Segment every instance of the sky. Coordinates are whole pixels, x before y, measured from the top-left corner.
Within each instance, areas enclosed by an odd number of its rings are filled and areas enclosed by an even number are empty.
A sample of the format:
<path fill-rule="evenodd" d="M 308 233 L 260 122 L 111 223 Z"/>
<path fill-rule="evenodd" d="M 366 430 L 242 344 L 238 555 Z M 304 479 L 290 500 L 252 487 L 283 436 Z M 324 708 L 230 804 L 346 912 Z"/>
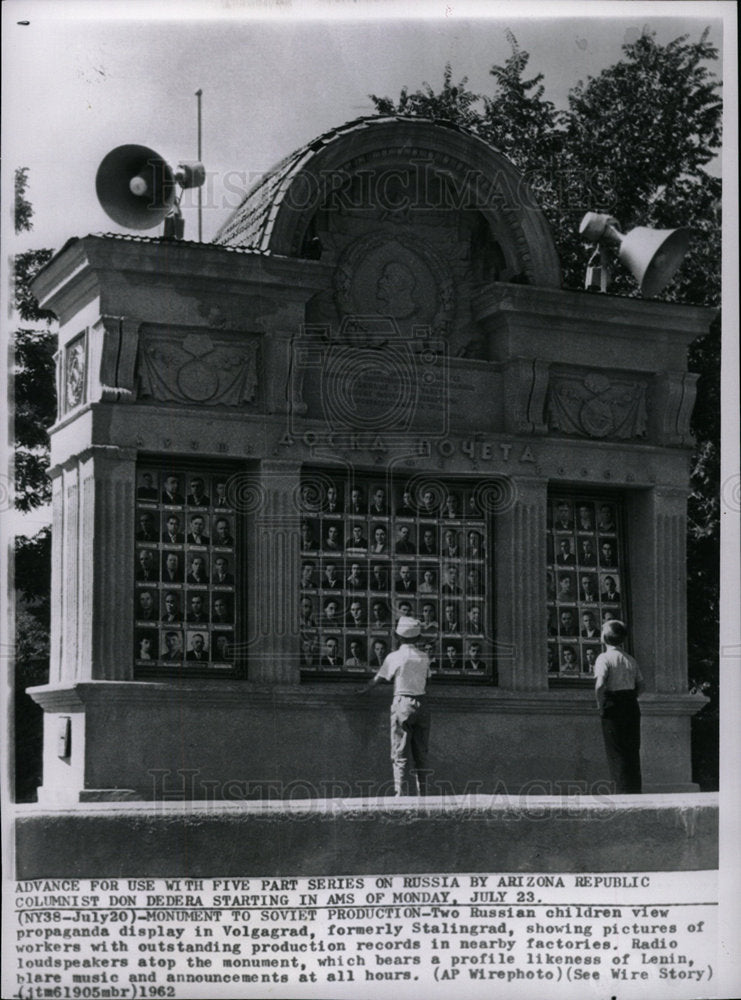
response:
<path fill-rule="evenodd" d="M 170 163 L 197 158 L 196 90 L 202 89 L 203 157 L 209 176 L 204 192 L 203 237 L 209 241 L 233 210 L 250 181 L 299 146 L 332 127 L 373 111 L 370 93 L 396 98 L 404 85 L 416 90 L 425 80 L 439 90 L 446 61 L 451 63 L 455 81 L 467 75 L 471 90 L 492 93 L 490 68 L 509 56 L 508 28 L 531 57 L 528 69 L 545 74 L 546 97 L 565 108 L 570 87 L 621 58 L 621 45 L 652 29 L 662 43 L 687 32 L 696 39 L 707 24 L 713 41 L 720 46 L 723 35 L 716 5 L 682 4 L 682 17 L 664 16 L 678 5 L 611 4 L 622 16 L 594 16 L 607 8 L 601 4 L 471 4 L 420 2 L 409 8 L 386 3 L 270 4 L 232 0 L 214 3 L 99 2 L 95 0 L 12 0 L 4 5 L 4 159 L 6 168 L 29 167 L 29 196 L 35 210 L 34 231 L 23 239 L 28 246 L 60 247 L 70 236 L 102 231 L 125 232 L 105 215 L 95 198 L 95 174 L 103 155 L 120 144 L 140 143 L 156 150 Z M 185 194 L 186 238 L 197 238 L 194 194 Z M 270 21 L 253 15 L 267 10 L 274 14 Z"/>
<path fill-rule="evenodd" d="M 16 238 L 8 212 L 3 213 L 4 265 L 12 252 L 39 247 L 60 248 L 70 237 L 99 232 L 127 232 L 109 219 L 95 197 L 95 176 L 101 160 L 112 148 L 129 143 L 147 145 L 171 163 L 197 158 L 197 89 L 202 89 L 203 160 L 208 174 L 203 193 L 203 239 L 209 241 L 237 206 L 252 180 L 304 143 L 327 130 L 374 110 L 369 93 L 397 98 L 402 87 L 417 89 L 425 80 L 439 91 L 446 62 L 451 62 L 455 82 L 467 75 L 470 90 L 493 93 L 490 66 L 503 63 L 510 53 L 507 29 L 530 55 L 528 76 L 543 72 L 547 98 L 566 108 L 569 88 L 620 59 L 622 45 L 651 30 L 663 44 L 685 33 L 695 40 L 708 25 L 711 39 L 721 50 L 724 39 L 721 16 L 735 5 L 719 3 L 495 3 L 420 0 L 412 5 L 382 0 L 327 0 L 323 3 L 295 0 L 159 0 L 7 0 L 3 5 L 2 193 L 11 192 L 14 168 L 29 167 L 27 195 L 34 208 L 33 231 Z M 188 239 L 197 239 L 197 195 L 186 191 L 182 201 Z M 22 530 L 30 534 L 49 520 L 45 509 L 25 519 Z"/>

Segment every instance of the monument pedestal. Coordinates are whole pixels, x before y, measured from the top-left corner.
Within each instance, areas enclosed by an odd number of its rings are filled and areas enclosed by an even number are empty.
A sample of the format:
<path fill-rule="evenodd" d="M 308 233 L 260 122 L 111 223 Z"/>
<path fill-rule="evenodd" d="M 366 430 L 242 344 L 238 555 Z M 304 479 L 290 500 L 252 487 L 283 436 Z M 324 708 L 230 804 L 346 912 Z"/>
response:
<path fill-rule="evenodd" d="M 377 689 L 370 695 L 358 696 L 358 686 L 312 685 L 310 697 L 305 685 L 262 685 L 249 682 L 85 682 L 66 688 L 47 686 L 30 689 L 30 694 L 46 710 L 46 734 L 58 732 L 64 718 L 72 719 L 68 756 L 60 758 L 51 745 L 46 748 L 44 784 L 39 792 L 39 803 L 51 806 L 134 799 L 156 803 L 268 799 L 376 798 L 381 802 L 393 792 L 388 742 L 389 689 Z M 452 687 L 431 693 L 432 733 L 429 762 L 431 795 L 504 794 L 513 796 L 581 794 L 602 800 L 611 794 L 599 720 L 591 690 L 520 692 Z M 696 792 L 691 777 L 689 718 L 707 701 L 701 695 L 645 696 L 641 699 L 644 789 L 648 792 Z"/>

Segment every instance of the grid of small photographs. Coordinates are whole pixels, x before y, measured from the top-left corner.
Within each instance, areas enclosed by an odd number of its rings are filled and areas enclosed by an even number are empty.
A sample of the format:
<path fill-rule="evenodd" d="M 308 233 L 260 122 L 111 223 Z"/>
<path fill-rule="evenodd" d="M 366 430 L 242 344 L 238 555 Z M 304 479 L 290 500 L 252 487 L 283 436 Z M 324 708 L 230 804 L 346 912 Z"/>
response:
<path fill-rule="evenodd" d="M 421 491 L 416 495 L 383 479 L 322 473 L 313 478 L 323 486 L 304 491 L 314 499 L 303 508 L 300 536 L 301 568 L 300 592 L 301 670 L 308 676 L 345 676 L 375 673 L 388 653 L 395 648 L 394 626 L 400 615 L 412 615 L 422 622 L 421 646 L 430 654 L 433 678 L 492 682 L 495 677 L 487 596 L 490 575 L 487 523 L 474 498 L 474 491 L 455 482 L 435 484 L 436 489 Z M 305 482 L 312 482 L 312 472 L 307 471 Z"/>
<path fill-rule="evenodd" d="M 616 498 L 581 497 L 577 495 L 558 495 L 549 497 L 547 550 L 548 644 L 548 675 L 562 677 L 592 677 L 595 660 L 603 648 L 600 641 L 601 628 L 607 619 L 626 620 L 624 599 L 625 567 L 620 526 L 620 506 Z"/>
<path fill-rule="evenodd" d="M 170 472 L 157 467 L 140 466 L 137 471 L 134 588 L 135 613 L 134 662 L 137 669 L 154 668 L 232 670 L 234 641 L 237 614 L 235 541 L 236 517 L 227 495 L 227 477 L 194 469 Z"/>

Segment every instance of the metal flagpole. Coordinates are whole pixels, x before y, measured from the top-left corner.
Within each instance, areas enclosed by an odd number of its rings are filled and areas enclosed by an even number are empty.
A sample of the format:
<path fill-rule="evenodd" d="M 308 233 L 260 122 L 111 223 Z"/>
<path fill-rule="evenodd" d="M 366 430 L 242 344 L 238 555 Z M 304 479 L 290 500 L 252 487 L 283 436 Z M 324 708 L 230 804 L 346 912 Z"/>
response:
<path fill-rule="evenodd" d="M 202 138 L 201 115 L 201 104 L 202 90 L 198 89 L 195 93 L 197 100 L 197 160 L 202 163 Z M 202 184 L 198 188 L 198 240 L 202 243 Z"/>

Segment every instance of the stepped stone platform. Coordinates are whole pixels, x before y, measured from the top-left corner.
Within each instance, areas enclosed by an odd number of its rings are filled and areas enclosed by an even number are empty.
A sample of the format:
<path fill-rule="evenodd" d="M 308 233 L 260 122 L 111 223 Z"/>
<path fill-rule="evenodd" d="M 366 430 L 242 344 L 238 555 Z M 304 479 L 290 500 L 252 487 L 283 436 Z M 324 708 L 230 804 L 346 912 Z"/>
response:
<path fill-rule="evenodd" d="M 185 877 L 345 875 L 355 873 L 392 874 L 443 872 L 608 872 L 717 869 L 718 865 L 718 795 L 713 793 L 626 796 L 436 796 L 416 798 L 315 799 L 200 803 L 90 802 L 73 809 L 23 805 L 16 807 L 16 878 Z"/>

